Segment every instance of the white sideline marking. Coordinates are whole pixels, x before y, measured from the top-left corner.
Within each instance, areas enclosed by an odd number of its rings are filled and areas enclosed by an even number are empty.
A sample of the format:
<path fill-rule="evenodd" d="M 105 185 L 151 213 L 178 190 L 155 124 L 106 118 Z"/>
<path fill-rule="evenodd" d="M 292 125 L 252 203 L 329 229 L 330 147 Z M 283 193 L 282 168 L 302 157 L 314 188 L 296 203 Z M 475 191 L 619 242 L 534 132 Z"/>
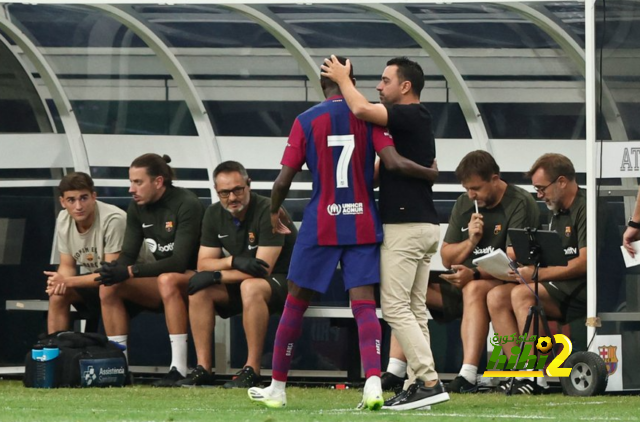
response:
<path fill-rule="evenodd" d="M 319 411 L 322 414 L 337 414 L 350 413 L 356 415 L 368 416 L 382 412 L 383 415 L 391 414 L 399 416 L 411 417 L 420 416 L 445 417 L 453 417 L 457 418 L 473 416 L 479 418 L 519 419 L 538 419 L 543 420 L 547 419 L 554 420 L 558 418 L 555 416 L 521 415 L 509 415 L 505 414 L 501 415 L 491 414 L 477 414 L 441 413 L 411 411 L 405 411 L 401 412 L 389 410 L 382 410 L 373 413 L 355 409 L 336 409 L 332 410 Z M 622 420 L 621 418 L 599 417 L 582 417 L 575 420 L 594 421 L 617 421 Z M 598 404 L 604 402 L 590 402 L 585 404 Z"/>

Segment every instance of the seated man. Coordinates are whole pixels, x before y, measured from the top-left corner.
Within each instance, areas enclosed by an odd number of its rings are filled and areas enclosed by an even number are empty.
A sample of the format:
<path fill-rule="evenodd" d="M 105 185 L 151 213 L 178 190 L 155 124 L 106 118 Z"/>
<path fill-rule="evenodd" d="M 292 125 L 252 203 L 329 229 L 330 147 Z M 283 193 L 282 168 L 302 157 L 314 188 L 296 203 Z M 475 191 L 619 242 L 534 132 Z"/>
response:
<path fill-rule="evenodd" d="M 532 196 L 522 188 L 508 184 L 500 178 L 500 168 L 488 152 L 479 150 L 466 155 L 456 169 L 456 176 L 467 192 L 459 197 L 453 208 L 441 250 L 442 261 L 445 267 L 455 270 L 454 274 L 440 275 L 447 283 L 429 285 L 427 293 L 427 307 L 441 309 L 445 319 L 462 318 L 461 331 L 463 347 L 463 364 L 458 376 L 447 385 L 447 392 L 468 393 L 477 392 L 478 388 L 476 381 L 478 366 L 484 350 L 490 321 L 487 305 L 487 295 L 490 290 L 505 283 L 473 266 L 472 261 L 497 249 L 502 249 L 513 257 L 508 238 L 508 228 L 539 227 L 539 209 Z M 399 347 L 392 338 L 389 369 L 383 378 L 385 388 L 389 389 L 392 385 L 401 381 L 403 356 Z"/>
<path fill-rule="evenodd" d="M 528 173 L 539 198 L 544 200 L 547 207 L 550 211 L 549 229 L 559 233 L 569 266 L 539 268 L 538 278 L 539 282 L 538 291 L 540 302 L 548 319 L 567 323 L 586 316 L 586 275 L 587 265 L 586 192 L 578 186 L 575 177 L 575 170 L 570 160 L 561 154 L 545 154 L 534 163 Z M 522 332 L 530 306 L 535 305 L 535 299 L 528 286 L 521 284 L 508 283 L 496 288 L 489 293 L 488 300 L 489 311 L 496 331 L 499 335 L 509 335 Z M 512 391 L 515 394 L 535 394 L 543 392 L 547 385 L 542 377 L 539 384 L 530 379 L 517 379 Z M 520 267 L 518 271 L 525 282 L 530 284 L 534 266 Z M 502 348 L 509 359 L 514 343 L 506 343 Z M 553 334 L 540 332 L 540 336 Z"/>
<path fill-rule="evenodd" d="M 129 170 L 130 184 L 129 192 L 134 196 L 127 211 L 127 225 L 121 254 L 117 260 L 104 264 L 100 269 L 100 294 L 104 326 L 108 339 L 127 346 L 129 327 L 129 316 L 124 303 L 133 303 L 145 309 L 160 311 L 164 309 L 171 345 L 172 359 L 169 373 L 154 385 L 160 387 L 170 387 L 187 376 L 187 284 L 196 266 L 201 223 L 204 208 L 197 196 L 188 190 L 173 186 L 173 171 L 169 165 L 170 157 L 153 154 L 144 154 L 133 161 Z M 144 243 L 156 259 L 153 263 L 135 264 L 140 248 Z"/>
<path fill-rule="evenodd" d="M 98 268 L 101 261 L 111 261 L 117 259 L 121 250 L 125 227 L 125 213 L 117 207 L 97 200 L 93 181 L 87 173 L 75 172 L 63 177 L 58 187 L 60 195 L 60 204 L 64 208 L 59 214 L 56 224 L 56 234 L 57 244 L 60 255 L 60 264 L 57 271 L 43 271 L 48 277 L 46 290 L 49 296 L 48 333 L 70 329 L 70 305 L 88 308 L 99 316 L 100 308 L 98 285 L 95 280 L 99 275 L 92 272 Z M 139 257 L 144 260 L 153 260 L 153 257 L 144 249 Z M 76 267 L 80 267 L 81 275 L 77 275 Z"/>
<path fill-rule="evenodd" d="M 256 385 L 260 382 L 261 359 L 270 314 L 278 314 L 282 312 L 287 293 L 286 277 L 297 232 L 295 225 L 289 221 L 288 228 L 290 233 L 286 235 L 273 232 L 271 226 L 270 199 L 251 192 L 250 179 L 245 168 L 239 162 L 227 161 L 218 165 L 213 174 L 214 182 L 220 201 L 207 209 L 203 221 L 201 243 L 198 259 L 198 273 L 189 280 L 189 296 L 190 322 L 198 359 L 198 367 L 186 379 L 177 383 L 182 386 L 213 385 L 211 346 L 216 313 L 224 318 L 242 314 L 248 349 L 247 362 L 234 379 L 224 384 L 223 388 L 248 388 Z M 226 257 L 223 248 L 230 254 Z"/>

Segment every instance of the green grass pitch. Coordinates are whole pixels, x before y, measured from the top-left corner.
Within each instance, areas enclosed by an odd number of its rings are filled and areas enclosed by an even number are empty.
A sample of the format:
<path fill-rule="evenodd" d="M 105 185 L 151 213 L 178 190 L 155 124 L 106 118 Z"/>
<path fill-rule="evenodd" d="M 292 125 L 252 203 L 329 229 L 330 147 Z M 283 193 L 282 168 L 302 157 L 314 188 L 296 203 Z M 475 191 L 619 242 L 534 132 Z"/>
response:
<path fill-rule="evenodd" d="M 438 405 L 427 411 L 383 411 L 373 412 L 355 410 L 362 394 L 360 390 L 334 390 L 326 388 L 306 388 L 292 387 L 287 390 L 288 407 L 277 410 L 264 409 L 248 400 L 246 390 L 225 390 L 221 388 L 189 388 L 159 389 L 146 386 L 106 389 L 25 389 L 19 381 L 0 381 L 0 421 L 84 421 L 167 421 L 282 422 L 385 421 L 508 421 L 512 420 L 571 421 L 640 421 L 640 396 L 604 396 L 583 398 L 567 397 L 560 394 L 509 397 L 496 393 L 469 395 L 453 395 L 450 402 Z"/>

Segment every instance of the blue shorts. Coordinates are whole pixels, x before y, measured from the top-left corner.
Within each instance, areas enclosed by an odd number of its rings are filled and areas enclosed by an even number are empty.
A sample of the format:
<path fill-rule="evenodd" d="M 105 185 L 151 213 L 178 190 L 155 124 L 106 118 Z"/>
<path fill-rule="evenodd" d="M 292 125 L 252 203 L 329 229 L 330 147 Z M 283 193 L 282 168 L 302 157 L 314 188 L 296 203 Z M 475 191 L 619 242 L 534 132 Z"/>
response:
<path fill-rule="evenodd" d="M 367 285 L 380 284 L 380 244 L 333 246 L 306 245 L 296 242 L 291 258 L 288 276 L 287 278 L 299 286 L 321 293 L 326 293 L 338 264 L 341 264 L 345 290 Z"/>

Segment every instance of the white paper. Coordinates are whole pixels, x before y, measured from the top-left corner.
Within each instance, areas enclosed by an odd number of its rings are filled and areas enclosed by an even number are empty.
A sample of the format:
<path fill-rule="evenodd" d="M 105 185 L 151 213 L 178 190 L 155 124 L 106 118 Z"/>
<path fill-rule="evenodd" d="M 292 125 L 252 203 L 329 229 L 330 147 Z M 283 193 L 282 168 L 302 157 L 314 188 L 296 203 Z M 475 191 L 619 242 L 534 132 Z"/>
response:
<path fill-rule="evenodd" d="M 621 245 L 621 249 L 625 264 L 627 268 L 630 267 L 640 265 L 640 241 L 630 242 L 630 244 L 633 248 L 635 252 L 635 256 L 632 258 L 628 251 Z"/>
<path fill-rule="evenodd" d="M 503 250 L 498 249 L 486 255 L 475 259 L 471 262 L 497 279 L 508 281 L 514 281 L 514 279 L 508 275 L 511 270 L 509 264 L 511 261 Z"/>

